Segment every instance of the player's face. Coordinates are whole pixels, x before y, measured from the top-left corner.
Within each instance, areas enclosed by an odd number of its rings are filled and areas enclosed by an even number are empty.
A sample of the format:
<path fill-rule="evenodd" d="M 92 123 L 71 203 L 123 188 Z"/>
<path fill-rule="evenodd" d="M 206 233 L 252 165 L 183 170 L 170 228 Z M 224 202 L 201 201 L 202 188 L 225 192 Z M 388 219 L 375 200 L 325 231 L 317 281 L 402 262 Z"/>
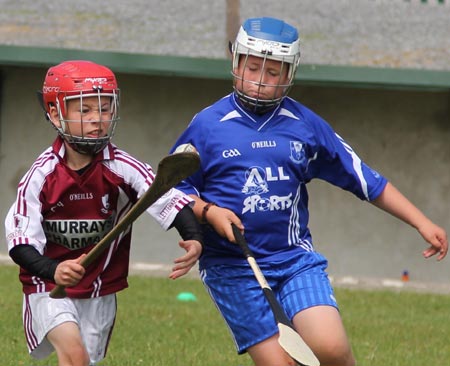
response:
<path fill-rule="evenodd" d="M 234 72 L 238 77 L 235 80 L 235 87 L 246 95 L 252 98 L 266 100 L 281 98 L 288 83 L 289 85 L 288 74 L 288 65 L 279 61 L 267 59 L 250 55 L 247 57 L 242 55 L 238 67 Z"/>
<path fill-rule="evenodd" d="M 67 101 L 65 118 L 66 124 L 66 130 L 65 132 L 73 136 L 92 138 L 104 137 L 108 132 L 110 121 L 112 116 L 111 109 L 111 97 L 94 97 L 85 97 L 81 99 L 72 99 Z"/>

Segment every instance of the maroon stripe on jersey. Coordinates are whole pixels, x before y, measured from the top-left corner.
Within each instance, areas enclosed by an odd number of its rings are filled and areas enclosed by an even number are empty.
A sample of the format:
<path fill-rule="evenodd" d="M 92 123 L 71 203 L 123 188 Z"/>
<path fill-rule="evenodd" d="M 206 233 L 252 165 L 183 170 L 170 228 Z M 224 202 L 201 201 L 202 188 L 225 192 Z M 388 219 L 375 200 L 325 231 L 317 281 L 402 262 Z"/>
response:
<path fill-rule="evenodd" d="M 27 245 L 31 244 L 29 239 L 27 238 L 22 238 L 20 239 L 16 238 L 12 240 L 12 243 L 14 247 L 18 245 L 25 244 L 29 244 Z"/>
<path fill-rule="evenodd" d="M 132 204 L 131 202 L 127 202 L 129 203 L 123 207 L 117 214 L 115 222 L 115 226 L 122 218 L 122 217 L 126 215 L 131 208 Z M 131 227 L 129 227 L 119 235 L 113 242 L 111 246 L 114 250 L 115 251 L 120 243 L 124 235 L 127 235 Z M 108 261 L 105 265 L 109 264 L 109 255 L 108 257 Z"/>
<path fill-rule="evenodd" d="M 148 166 L 139 162 L 135 160 L 130 159 L 126 156 L 121 156 L 117 154 L 116 157 L 116 161 L 122 162 L 125 163 L 133 168 L 139 172 L 143 177 L 149 176 L 151 171 Z"/>
<path fill-rule="evenodd" d="M 36 170 L 40 170 L 43 166 L 47 165 L 49 161 L 55 160 L 55 157 L 51 151 L 47 151 L 38 158 L 24 177 L 19 184 L 17 202 L 16 213 L 19 213 L 26 217 L 27 215 L 26 195 L 30 182 L 35 179 L 34 174 Z M 45 171 L 45 177 L 53 171 L 54 165 L 50 170 L 50 167 L 46 173 Z"/>
<path fill-rule="evenodd" d="M 103 357 L 105 357 L 108 349 L 112 333 L 115 325 L 117 310 L 117 298 L 115 298 L 115 306 L 116 308 L 114 314 L 115 314 L 112 326 L 111 326 L 107 339 L 105 347 L 105 351 Z"/>
<path fill-rule="evenodd" d="M 186 196 L 184 197 L 179 199 L 176 205 L 175 206 L 178 211 L 179 211 L 184 207 L 191 202 L 193 202 Z"/>
<path fill-rule="evenodd" d="M 127 212 L 131 209 L 132 203 L 133 202 L 129 201 L 119 210 L 121 211 L 117 211 L 117 214 L 115 219 L 114 226 L 118 223 Z"/>
<path fill-rule="evenodd" d="M 93 282 L 92 284 L 94 288 L 94 289 L 91 295 L 91 298 L 98 297 L 100 296 L 101 284 L 102 284 L 101 275 L 99 275 Z"/>
<path fill-rule="evenodd" d="M 39 293 L 46 292 L 46 286 L 44 281 L 42 281 L 40 277 L 36 276 L 32 276 L 32 281 L 34 285 L 35 283 L 36 289 L 36 291 L 34 292 Z"/>
<path fill-rule="evenodd" d="M 40 155 L 36 161 L 33 164 L 30 169 L 27 173 L 22 179 L 18 186 L 18 190 L 15 210 L 14 214 L 19 214 L 25 217 L 28 215 L 28 208 L 26 196 L 29 189 L 30 182 L 35 179 L 34 174 L 37 170 L 41 170 L 42 167 L 49 165 L 48 171 L 44 173 L 46 177 L 50 173 L 55 169 L 50 167 L 49 162 L 55 159 L 55 157 L 51 151 L 52 150 L 48 150 Z M 30 244 L 30 240 L 27 238 L 16 238 L 11 241 L 14 246 L 21 244 Z M 46 179 L 44 177 L 43 181 Z"/>
<path fill-rule="evenodd" d="M 116 155 L 115 153 L 116 160 L 125 163 L 135 169 L 144 177 L 146 177 L 146 180 L 149 185 L 153 182 L 155 175 L 155 174 L 151 167 L 147 164 L 139 161 L 133 157 L 126 153 L 121 150 L 116 150 Z M 147 177 L 151 177 L 149 181 Z"/>
<path fill-rule="evenodd" d="M 34 350 L 38 345 L 38 341 L 35 334 L 34 333 L 32 327 L 32 315 L 29 302 L 29 295 L 24 295 L 24 297 L 25 307 L 23 316 L 24 318 L 23 325 L 24 323 L 24 330 L 28 347 L 30 350 Z"/>
<path fill-rule="evenodd" d="M 102 154 L 103 152 L 103 159 L 106 160 L 110 160 L 115 158 L 115 154 L 114 151 L 117 147 L 114 144 L 110 143 L 103 149 Z"/>

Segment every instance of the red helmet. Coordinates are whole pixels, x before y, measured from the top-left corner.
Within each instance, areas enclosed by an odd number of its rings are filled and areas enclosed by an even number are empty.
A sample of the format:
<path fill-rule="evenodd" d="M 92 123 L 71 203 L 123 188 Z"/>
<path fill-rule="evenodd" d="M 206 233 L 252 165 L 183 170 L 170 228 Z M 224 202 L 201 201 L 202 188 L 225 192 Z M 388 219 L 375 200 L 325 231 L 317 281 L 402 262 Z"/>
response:
<path fill-rule="evenodd" d="M 108 68 L 90 61 L 78 60 L 73 61 L 66 61 L 50 68 L 46 74 L 42 90 L 42 98 L 45 110 L 48 114 L 50 111 L 50 106 L 56 106 L 58 113 L 61 127 L 57 129 L 60 135 L 78 152 L 91 154 L 102 150 L 112 138 L 116 124 L 119 119 L 119 91 L 116 79 L 114 73 Z M 100 97 L 108 97 L 112 98 L 111 109 L 111 118 L 108 133 L 104 136 L 96 138 L 72 135 L 67 127 L 66 111 L 67 101 L 73 99 L 82 99 L 88 97 L 98 97 L 100 102 Z"/>

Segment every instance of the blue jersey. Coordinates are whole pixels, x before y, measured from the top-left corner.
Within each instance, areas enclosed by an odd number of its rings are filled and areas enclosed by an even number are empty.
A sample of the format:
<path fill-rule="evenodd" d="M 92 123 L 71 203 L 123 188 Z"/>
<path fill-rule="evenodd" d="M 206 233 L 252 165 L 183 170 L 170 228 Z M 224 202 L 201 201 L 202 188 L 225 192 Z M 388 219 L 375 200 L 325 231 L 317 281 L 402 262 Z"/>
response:
<path fill-rule="evenodd" d="M 250 113 L 239 105 L 234 94 L 230 94 L 196 115 L 173 147 L 188 142 L 195 146 L 201 156 L 201 169 L 177 187 L 188 194 L 196 194 L 204 200 L 232 210 L 244 222 L 246 238 L 259 263 L 280 261 L 297 254 L 314 251 L 311 234 L 308 228 L 309 214 L 306 184 L 314 178 L 318 178 L 351 192 L 363 200 L 372 200 L 379 196 L 388 181 L 363 162 L 346 142 L 319 116 L 292 98 L 285 98 L 275 110 L 261 116 Z M 210 227 L 204 226 L 205 246 L 200 262 L 200 269 L 223 263 L 231 264 L 246 262 L 239 247 L 216 234 Z"/>

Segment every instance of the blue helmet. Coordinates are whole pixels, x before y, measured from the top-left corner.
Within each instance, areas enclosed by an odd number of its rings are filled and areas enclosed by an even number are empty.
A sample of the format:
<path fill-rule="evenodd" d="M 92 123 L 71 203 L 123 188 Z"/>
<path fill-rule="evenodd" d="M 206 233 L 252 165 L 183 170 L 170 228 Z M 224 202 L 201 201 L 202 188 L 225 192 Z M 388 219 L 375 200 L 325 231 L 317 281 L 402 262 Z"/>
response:
<path fill-rule="evenodd" d="M 297 29 L 283 21 L 278 19 L 266 17 L 260 18 L 252 18 L 248 19 L 242 24 L 232 47 L 233 63 L 233 75 L 235 79 L 234 87 L 238 97 L 244 105 L 259 113 L 272 108 L 279 104 L 286 95 L 293 82 L 300 58 L 300 44 L 299 35 Z M 282 67 L 288 66 L 288 84 L 277 86 L 284 89 L 283 97 L 267 100 L 257 99 L 247 96 L 241 91 L 236 89 L 236 80 L 241 77 L 235 74 L 234 71 L 238 66 L 241 59 L 245 62 L 249 55 L 282 62 Z"/>

